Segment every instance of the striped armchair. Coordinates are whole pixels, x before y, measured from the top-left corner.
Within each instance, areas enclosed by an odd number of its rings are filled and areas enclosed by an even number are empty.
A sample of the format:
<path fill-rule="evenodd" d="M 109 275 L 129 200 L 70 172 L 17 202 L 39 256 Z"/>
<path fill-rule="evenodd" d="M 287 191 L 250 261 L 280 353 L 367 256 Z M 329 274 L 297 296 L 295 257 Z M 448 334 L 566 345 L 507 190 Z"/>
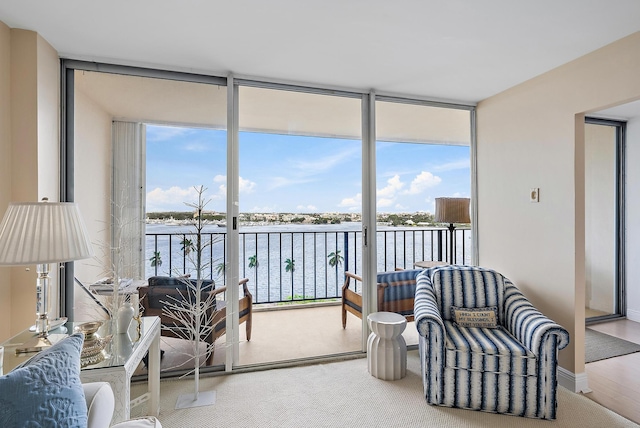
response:
<path fill-rule="evenodd" d="M 425 398 L 430 404 L 544 419 L 556 419 L 557 352 L 569 344 L 569 335 L 566 330 L 546 317 L 532 306 L 521 292 L 506 278 L 492 270 L 468 266 L 447 266 L 417 275 L 415 306 L 415 320 L 419 335 L 419 347 Z M 463 326 L 466 322 L 479 323 L 483 327 Z M 455 314 L 451 307 L 477 309 L 472 311 L 456 310 Z M 496 327 L 490 328 L 491 318 L 495 319 Z M 471 316 L 479 311 L 482 316 Z"/>
<path fill-rule="evenodd" d="M 414 302 L 414 298 L 416 287 L 416 277 L 418 273 L 422 272 L 422 269 L 413 269 L 411 270 L 401 270 L 381 273 L 377 273 L 378 311 L 393 312 L 403 315 L 407 318 L 407 321 L 413 321 Z M 362 278 L 349 272 L 345 272 L 345 282 L 342 289 L 342 322 L 343 328 L 346 328 L 347 316 L 347 311 L 362 319 Z"/>

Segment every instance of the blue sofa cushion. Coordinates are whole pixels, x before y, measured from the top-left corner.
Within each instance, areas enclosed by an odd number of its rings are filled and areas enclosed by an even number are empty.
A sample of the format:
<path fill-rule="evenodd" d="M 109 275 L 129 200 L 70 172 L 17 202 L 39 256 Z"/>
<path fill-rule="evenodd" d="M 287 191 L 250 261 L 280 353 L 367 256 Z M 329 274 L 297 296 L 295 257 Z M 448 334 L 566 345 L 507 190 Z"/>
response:
<path fill-rule="evenodd" d="M 87 427 L 87 408 L 80 377 L 80 356 L 84 337 L 82 333 L 77 333 L 42 351 L 17 368 L 0 378 L 0 426 L 5 428 L 20 427 Z"/>

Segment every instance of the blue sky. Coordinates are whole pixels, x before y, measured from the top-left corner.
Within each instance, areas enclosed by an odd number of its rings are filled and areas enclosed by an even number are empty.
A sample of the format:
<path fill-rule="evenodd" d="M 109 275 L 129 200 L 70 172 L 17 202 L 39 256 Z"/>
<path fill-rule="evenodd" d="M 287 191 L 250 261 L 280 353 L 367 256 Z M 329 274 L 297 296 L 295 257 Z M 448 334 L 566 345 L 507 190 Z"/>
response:
<path fill-rule="evenodd" d="M 240 132 L 240 212 L 282 212 L 305 213 L 338 212 L 361 212 L 361 142 L 357 140 Z M 194 185 L 207 187 L 206 197 L 211 200 L 206 209 L 225 212 L 226 198 L 226 131 L 147 125 L 147 212 L 191 210 L 184 204 L 197 201 Z M 469 147 L 422 144 L 409 144 L 377 142 L 377 212 L 388 213 L 427 211 L 434 212 L 434 198 L 442 196 L 470 197 L 470 174 Z"/>

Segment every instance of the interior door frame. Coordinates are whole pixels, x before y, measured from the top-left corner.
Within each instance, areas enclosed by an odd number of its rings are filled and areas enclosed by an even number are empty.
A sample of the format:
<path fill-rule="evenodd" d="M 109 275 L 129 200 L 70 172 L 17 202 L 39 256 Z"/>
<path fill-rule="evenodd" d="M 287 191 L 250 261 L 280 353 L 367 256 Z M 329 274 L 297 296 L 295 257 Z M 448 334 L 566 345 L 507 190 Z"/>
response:
<path fill-rule="evenodd" d="M 626 122 L 616 120 L 591 117 L 585 117 L 585 124 L 608 126 L 612 126 L 616 129 L 615 133 L 616 155 L 615 165 L 616 187 L 615 191 L 616 203 L 615 226 L 614 225 L 615 241 L 615 259 L 614 278 L 616 291 L 615 306 L 616 304 L 615 313 L 589 318 L 585 318 L 586 325 L 622 318 L 626 317 L 626 289 L 625 256 L 626 241 L 625 236 L 625 170 L 626 158 L 625 154 L 626 142 Z"/>

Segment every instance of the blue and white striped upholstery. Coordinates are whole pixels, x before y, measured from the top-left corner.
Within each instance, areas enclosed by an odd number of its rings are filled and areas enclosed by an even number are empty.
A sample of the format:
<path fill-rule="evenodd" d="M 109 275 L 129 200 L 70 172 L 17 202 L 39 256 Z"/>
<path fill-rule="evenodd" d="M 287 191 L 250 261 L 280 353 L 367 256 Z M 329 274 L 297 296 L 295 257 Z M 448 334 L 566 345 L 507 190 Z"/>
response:
<path fill-rule="evenodd" d="M 383 311 L 394 312 L 407 316 L 412 316 L 414 309 L 414 300 L 416 285 L 416 276 L 423 270 L 419 269 L 403 270 L 380 273 L 377 274 L 379 310 Z"/>
<path fill-rule="evenodd" d="M 425 398 L 431 404 L 545 419 L 556 419 L 557 352 L 569 344 L 568 332 L 535 309 L 509 280 L 495 271 L 471 266 L 446 266 L 418 274 L 415 301 L 415 322 L 420 335 L 419 345 Z M 450 306 L 470 308 L 498 306 L 499 328 L 467 328 L 458 326 L 451 318 Z"/>
<path fill-rule="evenodd" d="M 377 273 L 377 289 L 378 311 L 393 312 L 398 313 L 405 316 L 409 322 L 413 320 L 414 302 L 417 275 L 424 271 L 421 269 L 409 269 L 396 271 Z M 346 328 L 347 312 L 349 312 L 362 319 L 362 295 L 358 288 L 357 283 L 362 282 L 362 278 L 349 272 L 345 272 L 345 281 L 342 291 L 342 320 L 343 328 Z M 354 287 L 350 287 L 352 283 Z"/>

